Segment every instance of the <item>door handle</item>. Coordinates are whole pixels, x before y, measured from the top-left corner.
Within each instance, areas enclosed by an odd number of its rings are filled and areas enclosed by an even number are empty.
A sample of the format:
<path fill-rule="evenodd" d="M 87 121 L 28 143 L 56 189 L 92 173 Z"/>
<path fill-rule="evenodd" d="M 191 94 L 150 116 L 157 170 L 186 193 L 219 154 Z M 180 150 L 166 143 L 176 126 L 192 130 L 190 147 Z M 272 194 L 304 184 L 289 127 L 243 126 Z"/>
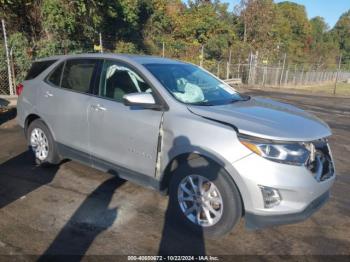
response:
<path fill-rule="evenodd" d="M 44 96 L 47 98 L 52 97 L 53 97 L 53 94 L 51 92 L 47 91 L 46 91 Z"/>
<path fill-rule="evenodd" d="M 107 109 L 101 105 L 99 104 L 94 104 L 96 105 L 91 105 L 91 108 L 96 111 L 106 111 Z"/>

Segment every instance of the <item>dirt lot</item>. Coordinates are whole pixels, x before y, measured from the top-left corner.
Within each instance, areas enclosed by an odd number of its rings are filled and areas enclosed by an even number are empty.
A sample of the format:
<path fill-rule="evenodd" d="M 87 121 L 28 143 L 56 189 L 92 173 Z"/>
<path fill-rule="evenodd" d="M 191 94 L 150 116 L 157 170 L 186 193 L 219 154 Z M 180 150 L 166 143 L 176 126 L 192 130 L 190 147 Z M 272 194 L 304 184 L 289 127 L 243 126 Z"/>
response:
<path fill-rule="evenodd" d="M 293 225 L 289 225 L 258 231 L 245 231 L 243 219 L 236 230 L 222 239 L 214 240 L 205 240 L 191 236 L 188 232 L 169 224 L 169 218 L 166 214 L 167 198 L 153 191 L 118 179 L 72 161 L 64 163 L 57 167 L 45 168 L 34 167 L 26 147 L 22 131 L 16 124 L 15 119 L 0 124 L 0 255 L 16 254 L 20 256 L 28 254 L 75 254 L 79 255 L 90 254 L 106 255 L 115 254 L 133 255 L 138 254 L 204 254 L 213 255 L 236 254 L 276 254 L 280 255 L 293 254 L 350 254 L 350 200 L 349 196 L 350 180 L 350 99 L 313 95 L 255 91 L 249 91 L 257 95 L 262 95 L 298 105 L 325 120 L 332 127 L 334 134 L 330 140 L 335 158 L 338 177 L 332 191 L 331 200 L 317 213 L 305 222 Z"/>

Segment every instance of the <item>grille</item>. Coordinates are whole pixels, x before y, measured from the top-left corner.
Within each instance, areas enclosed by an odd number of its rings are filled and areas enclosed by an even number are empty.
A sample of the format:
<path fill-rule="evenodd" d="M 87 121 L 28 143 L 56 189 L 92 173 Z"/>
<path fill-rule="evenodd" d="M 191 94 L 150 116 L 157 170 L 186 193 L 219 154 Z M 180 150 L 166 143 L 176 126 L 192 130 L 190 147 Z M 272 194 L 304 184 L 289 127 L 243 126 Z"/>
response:
<path fill-rule="evenodd" d="M 319 140 L 312 142 L 311 148 L 313 148 L 311 155 L 306 166 L 312 173 L 315 179 L 320 182 L 324 181 L 330 178 L 334 175 L 334 167 L 329 148 L 329 146 L 326 140 Z"/>

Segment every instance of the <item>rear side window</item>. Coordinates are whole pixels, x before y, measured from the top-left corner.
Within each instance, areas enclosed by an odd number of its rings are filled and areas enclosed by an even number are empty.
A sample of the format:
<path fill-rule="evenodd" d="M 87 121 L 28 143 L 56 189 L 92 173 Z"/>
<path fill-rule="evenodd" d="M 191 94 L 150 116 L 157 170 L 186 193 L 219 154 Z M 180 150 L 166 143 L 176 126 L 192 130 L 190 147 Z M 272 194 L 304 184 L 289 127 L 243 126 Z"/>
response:
<path fill-rule="evenodd" d="M 30 80 L 35 78 L 50 66 L 58 60 L 48 60 L 46 61 L 34 62 L 31 67 L 25 79 L 26 80 Z"/>
<path fill-rule="evenodd" d="M 90 87 L 93 77 L 94 71 L 97 67 L 98 61 L 93 59 L 76 59 L 72 60 L 68 60 L 65 65 L 62 80 L 61 86 L 64 88 L 84 93 L 89 93 Z"/>
<path fill-rule="evenodd" d="M 61 63 L 60 65 L 53 70 L 50 74 L 47 79 L 48 82 L 54 85 L 59 87 L 61 83 L 60 84 L 62 72 L 64 63 Z"/>

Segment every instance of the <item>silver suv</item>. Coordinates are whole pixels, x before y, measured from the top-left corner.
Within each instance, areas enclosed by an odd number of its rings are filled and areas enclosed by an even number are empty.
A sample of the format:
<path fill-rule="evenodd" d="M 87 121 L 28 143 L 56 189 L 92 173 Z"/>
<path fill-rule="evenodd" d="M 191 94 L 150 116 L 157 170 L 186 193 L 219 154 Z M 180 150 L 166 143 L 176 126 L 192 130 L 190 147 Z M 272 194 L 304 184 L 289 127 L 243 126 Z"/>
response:
<path fill-rule="evenodd" d="M 201 68 L 191 64 L 157 57 L 107 54 L 84 54 L 52 57 L 34 62 L 25 81 L 17 86 L 18 98 L 18 122 L 24 128 L 26 137 L 38 164 L 59 164 L 62 159 L 72 159 L 137 183 L 169 194 L 169 206 L 176 218 L 195 231 L 211 236 L 220 236 L 230 231 L 244 215 L 247 228 L 255 229 L 305 220 L 328 200 L 330 188 L 335 180 L 335 171 L 327 139 L 331 134 L 329 126 L 314 116 L 293 106 L 264 98 L 250 97 L 239 93 L 219 79 Z"/>

